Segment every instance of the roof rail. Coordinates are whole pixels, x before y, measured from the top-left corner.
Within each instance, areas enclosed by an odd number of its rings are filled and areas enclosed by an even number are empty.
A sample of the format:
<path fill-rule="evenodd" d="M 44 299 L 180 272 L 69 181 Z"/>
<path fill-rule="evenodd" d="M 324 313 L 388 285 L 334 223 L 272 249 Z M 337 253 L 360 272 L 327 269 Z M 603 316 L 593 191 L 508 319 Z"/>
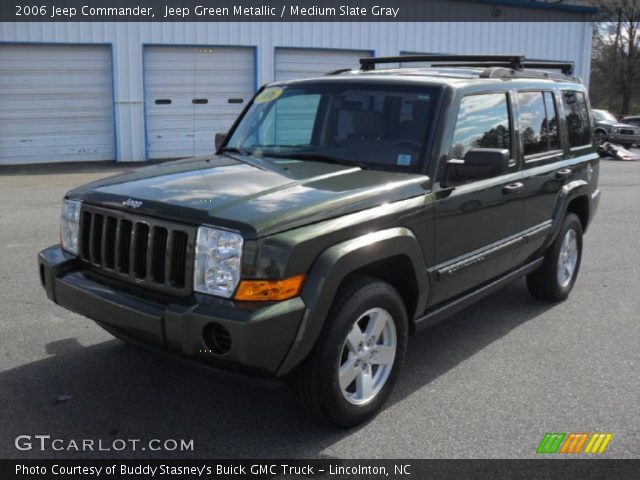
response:
<path fill-rule="evenodd" d="M 393 63 L 435 62 L 482 62 L 491 67 L 494 63 L 499 63 L 495 66 L 503 66 L 507 64 L 514 69 L 523 69 L 522 63 L 525 58 L 521 55 L 461 55 L 453 54 L 451 55 L 413 55 L 380 57 L 370 57 L 360 58 L 361 71 L 367 71 L 374 70 L 376 64 Z"/>
<path fill-rule="evenodd" d="M 478 67 L 503 67 L 510 68 L 514 70 L 522 70 L 526 68 L 535 69 L 552 69 L 559 70 L 566 75 L 572 75 L 575 67 L 574 62 L 546 60 L 526 60 L 524 56 L 520 55 L 435 55 L 413 55 L 386 57 L 366 57 L 360 59 L 361 71 L 367 71 L 374 70 L 376 64 L 393 63 L 409 63 L 422 62 L 437 63 L 441 66 L 453 67 L 455 66 Z M 443 66 L 442 62 L 447 62 Z"/>
<path fill-rule="evenodd" d="M 339 68 L 341 69 L 332 70 L 325 73 L 326 76 L 339 75 L 342 73 L 343 73 L 353 70 L 350 68 Z"/>

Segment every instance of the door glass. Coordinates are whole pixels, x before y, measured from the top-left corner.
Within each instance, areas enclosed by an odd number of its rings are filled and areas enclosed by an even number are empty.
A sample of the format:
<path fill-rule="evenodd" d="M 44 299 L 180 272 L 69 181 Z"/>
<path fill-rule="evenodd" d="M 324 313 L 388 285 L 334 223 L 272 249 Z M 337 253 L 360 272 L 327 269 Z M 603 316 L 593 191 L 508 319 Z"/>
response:
<path fill-rule="evenodd" d="M 560 148 L 559 142 L 557 118 L 557 110 L 555 104 L 554 97 L 552 92 L 544 92 L 545 104 L 547 119 L 547 124 L 549 143 L 549 150 L 555 150 Z"/>
<path fill-rule="evenodd" d="M 462 159 L 470 149 L 475 147 L 486 148 L 501 148 L 511 150 L 510 133 L 510 122 L 506 94 L 501 93 L 497 94 L 482 94 L 468 96 L 462 99 L 451 146 L 448 158 Z"/>
<path fill-rule="evenodd" d="M 551 92 L 518 92 L 519 113 L 519 123 L 525 156 L 539 154 L 558 149 L 557 120 L 555 106 Z"/>
<path fill-rule="evenodd" d="M 582 92 L 570 91 L 563 91 L 562 99 L 565 112 L 569 141 L 571 147 L 587 146 L 591 144 L 591 133 L 589 117 L 585 96 Z"/>

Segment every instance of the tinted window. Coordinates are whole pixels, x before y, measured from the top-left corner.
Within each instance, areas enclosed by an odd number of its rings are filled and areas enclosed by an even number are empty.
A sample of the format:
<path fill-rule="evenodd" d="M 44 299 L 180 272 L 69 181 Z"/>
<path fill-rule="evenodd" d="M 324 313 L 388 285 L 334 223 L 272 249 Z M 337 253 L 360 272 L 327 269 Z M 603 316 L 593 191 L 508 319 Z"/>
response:
<path fill-rule="evenodd" d="M 552 92 L 519 92 L 518 95 L 520 116 L 519 121 L 525 156 L 542 153 L 558 149 L 557 118 Z"/>
<path fill-rule="evenodd" d="M 570 91 L 564 91 L 562 96 L 566 119 L 570 147 L 582 146 L 591 144 L 591 133 L 589 117 L 586 100 L 584 94 L 580 92 Z"/>
<path fill-rule="evenodd" d="M 547 126 L 549 141 L 549 150 L 555 150 L 560 148 L 558 131 L 557 112 L 553 92 L 545 92 L 544 94 L 547 119 Z"/>
<path fill-rule="evenodd" d="M 467 152 L 473 147 L 510 149 L 510 124 L 506 94 L 484 94 L 468 96 L 462 99 L 449 155 L 450 158 L 463 159 Z"/>

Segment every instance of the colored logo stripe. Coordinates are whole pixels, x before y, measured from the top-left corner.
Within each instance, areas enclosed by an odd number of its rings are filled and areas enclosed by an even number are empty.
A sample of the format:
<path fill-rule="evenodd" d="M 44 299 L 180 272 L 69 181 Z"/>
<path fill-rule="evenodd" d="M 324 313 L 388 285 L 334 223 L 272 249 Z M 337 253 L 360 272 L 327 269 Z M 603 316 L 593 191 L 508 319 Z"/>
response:
<path fill-rule="evenodd" d="M 541 454 L 552 454 L 556 453 L 569 454 L 577 454 L 581 452 L 593 454 L 602 454 L 606 449 L 612 438 L 612 433 L 594 433 L 592 434 L 583 432 L 579 433 L 550 433 L 545 434 L 536 451 Z M 586 447 L 582 450 L 585 443 Z"/>
<path fill-rule="evenodd" d="M 571 454 L 576 453 L 580 453 L 583 446 L 589 436 L 589 433 L 570 433 L 567 438 L 562 447 L 559 453 L 569 453 Z"/>
<path fill-rule="evenodd" d="M 612 433 L 594 433 L 591 438 L 585 449 L 585 453 L 597 453 L 602 454 L 605 450 L 609 443 L 612 438 Z"/>
<path fill-rule="evenodd" d="M 555 453 L 559 447 L 566 434 L 564 433 L 547 433 L 542 440 L 537 449 L 537 453 L 541 453 L 550 454 Z"/>

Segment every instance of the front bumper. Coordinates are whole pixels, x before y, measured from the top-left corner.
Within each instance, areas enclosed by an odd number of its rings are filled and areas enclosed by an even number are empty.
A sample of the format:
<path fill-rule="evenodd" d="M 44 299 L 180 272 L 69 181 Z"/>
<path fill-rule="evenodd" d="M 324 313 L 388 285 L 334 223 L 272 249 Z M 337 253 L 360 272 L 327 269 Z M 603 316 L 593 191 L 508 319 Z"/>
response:
<path fill-rule="evenodd" d="M 607 140 L 613 143 L 636 144 L 640 144 L 640 135 L 631 135 L 616 133 L 610 133 Z"/>
<path fill-rule="evenodd" d="M 68 309 L 92 319 L 113 333 L 220 368 L 261 376 L 274 376 L 289 351 L 301 322 L 305 309 L 302 299 L 298 297 L 286 301 L 269 304 L 241 304 L 231 301 L 200 295 L 183 298 L 172 298 L 113 281 L 89 269 L 58 246 L 53 246 L 40 252 L 38 259 L 41 282 L 51 300 Z M 214 353 L 211 349 L 210 334 L 214 325 L 221 326 L 227 331 L 231 341 L 230 348 L 224 353 Z"/>

